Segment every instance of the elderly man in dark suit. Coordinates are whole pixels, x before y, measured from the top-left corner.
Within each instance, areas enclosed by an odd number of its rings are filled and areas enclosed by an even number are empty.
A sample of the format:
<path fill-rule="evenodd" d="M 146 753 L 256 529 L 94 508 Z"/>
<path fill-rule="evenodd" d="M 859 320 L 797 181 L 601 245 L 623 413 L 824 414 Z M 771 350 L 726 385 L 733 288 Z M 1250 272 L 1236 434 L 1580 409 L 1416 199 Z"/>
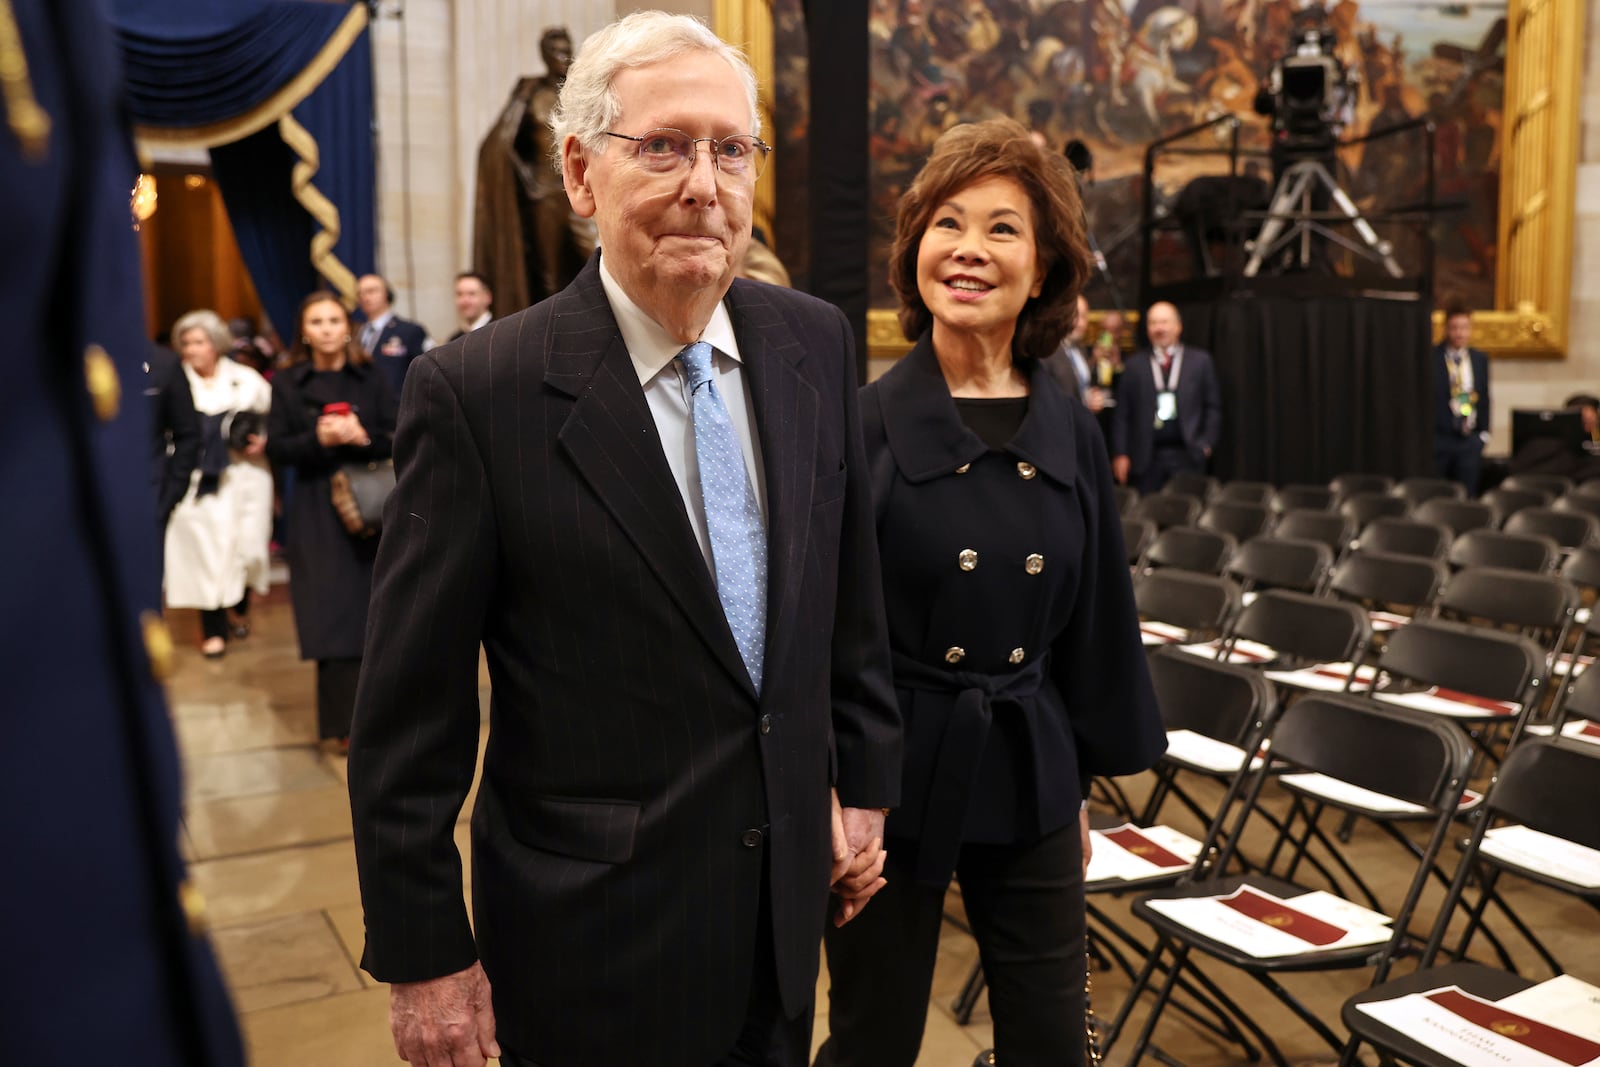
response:
<path fill-rule="evenodd" d="M 0 320 L 6 324 L 6 388 L 0 392 L 0 593 L 0 644 L 5 662 L 0 762 L 0 834 L 5 842 L 6 874 L 0 881 L 0 989 L 6 990 L 5 1062 L 45 1064 L 104 1058 L 177 1067 L 229 1067 L 243 1062 L 239 1036 L 205 937 L 204 902 L 186 879 L 178 847 L 180 784 L 177 752 L 160 685 L 173 666 L 173 642 L 161 620 L 157 508 L 151 473 L 151 406 L 143 395 L 147 352 L 138 245 L 130 223 L 129 197 L 137 172 L 115 41 L 98 4 L 85 0 L 13 0 L 0 6 L 12 38 L 0 115 L 0 227 L 8 237 L 0 269 Z"/>
<path fill-rule="evenodd" d="M 1435 454 L 1439 476 L 1460 482 L 1471 495 L 1478 491 L 1483 450 L 1489 438 L 1490 420 L 1490 375 L 1487 354 L 1471 346 L 1472 322 L 1470 312 L 1461 307 L 1450 307 L 1446 313 L 1444 342 L 1435 346 L 1431 355 L 1434 383 Z"/>
<path fill-rule="evenodd" d="M 394 292 L 386 280 L 378 274 L 367 274 L 357 280 L 357 302 L 366 320 L 359 333 L 359 343 L 386 376 L 396 397 L 400 395 L 406 374 L 413 360 L 434 345 L 422 324 L 400 318 L 393 310 Z"/>
<path fill-rule="evenodd" d="M 350 782 L 367 936 L 364 967 L 393 986 L 391 1022 L 398 1051 L 410 1061 L 476 1067 L 497 1053 L 506 1067 L 800 1067 L 809 1057 L 811 1006 L 830 886 L 847 921 L 881 885 L 883 810 L 899 800 L 900 728 L 890 680 L 872 509 L 858 413 L 850 327 L 836 309 L 789 291 L 733 278 L 750 233 L 754 184 L 769 149 L 759 140 L 754 78 L 744 60 L 694 18 L 640 12 L 591 37 L 571 69 L 554 123 L 573 209 L 597 221 L 603 250 L 562 293 L 420 357 L 407 380 L 395 443 L 398 483 L 387 508 L 352 743 Z M 473 926 L 469 926 L 452 828 L 472 780 L 479 733 L 477 668 L 482 643 L 494 689 L 483 777 L 473 817 Z"/>
<path fill-rule="evenodd" d="M 1203 471 L 1220 437 L 1222 422 L 1220 391 L 1212 358 L 1205 350 L 1181 344 L 1182 321 L 1175 306 L 1160 301 L 1149 308 L 1144 319 L 1151 346 L 1128 359 L 1116 390 L 1111 439 L 1112 469 L 1118 482 L 1131 485 L 1144 494 L 1159 491 L 1176 472 Z"/>

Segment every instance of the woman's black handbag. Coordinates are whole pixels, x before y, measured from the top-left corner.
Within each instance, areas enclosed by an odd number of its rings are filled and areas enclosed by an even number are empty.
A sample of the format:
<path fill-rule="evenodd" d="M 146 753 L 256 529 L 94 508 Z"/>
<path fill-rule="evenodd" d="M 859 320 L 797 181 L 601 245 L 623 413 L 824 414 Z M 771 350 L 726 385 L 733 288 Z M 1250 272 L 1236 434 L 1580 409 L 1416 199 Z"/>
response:
<path fill-rule="evenodd" d="M 223 418 L 222 435 L 231 450 L 242 451 L 248 447 L 250 437 L 264 435 L 266 418 L 258 411 L 244 410 L 231 413 Z"/>
<path fill-rule="evenodd" d="M 392 459 L 364 463 L 346 463 L 333 473 L 330 479 L 331 498 L 334 507 L 347 531 L 356 537 L 369 538 L 381 533 L 383 508 L 396 483 Z"/>

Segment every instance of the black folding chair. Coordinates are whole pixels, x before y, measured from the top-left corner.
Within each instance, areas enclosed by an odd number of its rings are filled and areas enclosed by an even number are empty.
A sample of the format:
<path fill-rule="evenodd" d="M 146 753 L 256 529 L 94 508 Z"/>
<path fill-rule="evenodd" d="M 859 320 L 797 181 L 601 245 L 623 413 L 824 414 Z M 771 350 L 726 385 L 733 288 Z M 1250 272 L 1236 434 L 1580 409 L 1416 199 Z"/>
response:
<path fill-rule="evenodd" d="M 1464 532 L 1452 542 L 1446 559 L 1452 568 L 1461 569 L 1486 566 L 1532 573 L 1549 573 L 1562 555 L 1560 548 L 1551 538 L 1540 535 L 1513 534 L 1491 529 L 1477 529 Z"/>
<path fill-rule="evenodd" d="M 1580 512 L 1600 519 L 1600 496 L 1575 490 L 1556 500 L 1552 506 L 1556 511 Z"/>
<path fill-rule="evenodd" d="M 1335 495 L 1332 489 L 1325 485 L 1292 484 L 1279 488 L 1272 503 L 1275 510 L 1285 512 L 1300 509 L 1319 511 L 1332 511 L 1335 503 Z"/>
<path fill-rule="evenodd" d="M 1458 944 L 1454 963 L 1436 964 L 1449 926 L 1473 881 L 1480 887 L 1476 902 L 1468 910 L 1468 939 L 1475 931 L 1500 877 L 1509 872 L 1528 882 L 1565 893 L 1600 909 L 1600 895 L 1592 888 L 1568 880 L 1515 842 L 1506 843 L 1504 829 L 1513 827 L 1592 850 L 1600 850 L 1600 822 L 1593 814 L 1600 809 L 1600 747 L 1571 739 L 1529 740 L 1509 754 L 1483 804 L 1483 816 L 1479 818 L 1416 971 L 1405 977 L 1378 983 L 1345 1001 L 1340 1015 L 1351 1035 L 1341 1059 L 1341 1067 L 1353 1067 L 1361 1044 L 1370 1044 L 1385 1056 L 1422 1067 L 1459 1067 L 1460 1061 L 1439 1051 L 1416 1029 L 1397 1030 L 1363 1010 L 1362 1006 L 1452 986 L 1492 1002 L 1533 985 L 1521 972 L 1460 961 L 1468 943 Z M 1560 965 L 1546 951 L 1544 959 L 1554 972 L 1561 973 Z M 1514 1026 L 1523 1020 L 1508 1018 L 1501 1021 Z"/>
<path fill-rule="evenodd" d="M 1216 479 L 1194 471 L 1179 471 L 1172 474 L 1162 491 L 1191 496 L 1204 503 L 1209 500 L 1219 487 Z"/>
<path fill-rule="evenodd" d="M 1469 531 L 1495 528 L 1499 522 L 1496 510 L 1487 503 L 1442 497 L 1436 497 L 1423 502 L 1413 511 L 1411 518 L 1418 522 L 1436 524 L 1447 528 L 1457 537 Z"/>
<path fill-rule="evenodd" d="M 1226 502 L 1243 503 L 1270 506 L 1275 498 L 1275 491 L 1270 483 L 1254 481 L 1231 481 L 1222 484 L 1213 498 L 1211 502 Z"/>
<path fill-rule="evenodd" d="M 1127 562 L 1131 568 L 1142 568 L 1145 557 L 1158 532 L 1154 523 L 1147 520 L 1126 518 L 1121 520 Z"/>
<path fill-rule="evenodd" d="M 1169 568 L 1149 571 L 1135 576 L 1133 581 L 1136 605 L 1141 621 L 1146 646 L 1220 639 L 1238 612 L 1241 601 L 1239 587 L 1229 578 L 1199 574 Z"/>
<path fill-rule="evenodd" d="M 1203 507 L 1196 497 L 1165 491 L 1141 498 L 1133 509 L 1132 517 L 1146 519 L 1155 523 L 1159 530 L 1175 526 L 1193 526 Z"/>
<path fill-rule="evenodd" d="M 1196 523 L 1202 528 L 1228 534 L 1241 542 L 1264 533 L 1272 524 L 1272 513 L 1266 505 L 1218 500 L 1208 504 Z"/>
<path fill-rule="evenodd" d="M 1396 555 L 1413 556 L 1433 560 L 1444 559 L 1452 538 L 1450 530 L 1444 526 L 1400 518 L 1380 518 L 1374 520 L 1361 531 L 1357 541 L 1357 547 Z"/>
<path fill-rule="evenodd" d="M 1328 486 L 1334 496 L 1336 505 L 1355 495 L 1363 493 L 1379 493 L 1386 494 L 1394 487 L 1394 479 L 1388 475 L 1361 473 L 1345 473 L 1332 478 Z"/>
<path fill-rule="evenodd" d="M 1226 662 L 1260 666 L 1275 670 L 1295 670 L 1317 664 L 1354 662 L 1366 646 L 1371 637 L 1371 626 L 1365 612 L 1356 605 L 1283 589 L 1269 589 L 1260 593 L 1241 613 L 1221 649 L 1220 658 Z"/>
<path fill-rule="evenodd" d="M 1512 489 L 1502 485 L 1480 494 L 1479 502 L 1491 507 L 1496 513 L 1496 527 L 1502 526 L 1509 517 L 1519 511 L 1531 507 L 1547 507 L 1554 498 L 1549 493 L 1528 489 Z"/>
<path fill-rule="evenodd" d="M 1563 475 L 1528 473 L 1511 475 L 1505 478 L 1501 484 L 1502 488 L 1518 490 L 1542 492 L 1550 499 L 1563 496 L 1574 488 L 1572 479 Z"/>
<path fill-rule="evenodd" d="M 1336 559 L 1348 549 L 1355 536 L 1356 530 L 1353 522 L 1346 516 L 1336 511 L 1324 511 L 1302 508 L 1282 512 L 1271 533 L 1272 537 L 1317 541 L 1328 546 Z"/>
<path fill-rule="evenodd" d="M 1119 514 L 1125 518 L 1130 517 L 1140 498 L 1138 490 L 1132 487 L 1118 484 L 1114 489 Z"/>
<path fill-rule="evenodd" d="M 1430 608 L 1448 576 L 1448 568 L 1440 561 L 1360 550 L 1348 554 L 1336 565 L 1328 583 L 1327 591 L 1337 598 L 1359 602 L 1374 614 L 1374 629 L 1386 631 L 1403 624 L 1404 619 L 1395 616 L 1413 616 Z"/>
<path fill-rule="evenodd" d="M 1600 541 L 1600 520 L 1585 512 L 1560 510 L 1542 507 L 1520 509 L 1505 522 L 1503 529 L 1509 533 L 1534 534 L 1549 537 L 1564 549 L 1573 549 Z"/>
<path fill-rule="evenodd" d="M 1466 490 L 1462 484 L 1453 480 L 1434 477 L 1409 477 L 1401 480 L 1391 491 L 1406 500 L 1413 510 L 1426 501 L 1438 498 L 1446 498 L 1454 500 L 1462 500 L 1466 498 Z"/>
<path fill-rule="evenodd" d="M 1154 539 L 1145 555 L 1145 565 L 1154 568 L 1171 568 L 1200 574 L 1219 575 L 1236 548 L 1235 538 L 1227 534 L 1188 526 L 1174 526 L 1161 531 Z"/>
<path fill-rule="evenodd" d="M 1320 541 L 1261 536 L 1245 541 L 1233 554 L 1226 564 L 1226 572 L 1241 584 L 1241 589 L 1244 594 L 1267 589 L 1287 589 L 1310 593 L 1319 589 L 1332 566 L 1334 555 L 1330 547 Z"/>
<path fill-rule="evenodd" d="M 1343 500 L 1339 506 L 1340 512 L 1348 517 L 1360 531 L 1375 520 L 1382 518 L 1404 518 L 1409 514 L 1410 505 L 1404 498 L 1385 493 L 1358 493 Z"/>
<path fill-rule="evenodd" d="M 1258 800 L 1274 768 L 1265 765 L 1255 774 L 1234 824 L 1224 833 L 1218 857 L 1186 885 L 1140 897 L 1133 905 L 1134 914 L 1154 928 L 1159 940 L 1110 1030 L 1108 1046 L 1121 1034 L 1141 994 L 1149 989 L 1158 969 L 1167 972 L 1126 1063 L 1132 1067 L 1142 1062 L 1178 977 L 1200 970 L 1189 961 L 1196 954 L 1246 973 L 1280 1001 L 1338 1053 L 1347 1042 L 1296 997 L 1276 976 L 1286 973 L 1374 968 L 1373 983 L 1386 979 L 1395 956 L 1409 943 L 1410 919 L 1447 835 L 1465 786 L 1471 751 L 1458 731 L 1427 716 L 1344 695 L 1311 693 L 1283 709 L 1272 735 L 1272 758 L 1302 773 L 1322 775 L 1359 789 L 1421 807 L 1433 821 L 1431 833 L 1398 905 L 1386 914 L 1389 923 L 1322 920 L 1295 900 L 1310 889 L 1272 871 L 1236 876 L 1225 875 L 1233 851 L 1251 819 L 1264 814 Z M 1238 922 L 1255 933 L 1243 944 L 1244 934 L 1228 937 L 1203 923 L 1203 911 L 1244 916 Z M 1276 1065 L 1287 1067 L 1287 1061 L 1272 1039 L 1248 1015 L 1236 1021 L 1255 1035 Z M 1359 816 L 1367 813 L 1357 802 L 1329 803 Z M 1288 864 L 1300 859 L 1291 849 L 1279 857 Z"/>

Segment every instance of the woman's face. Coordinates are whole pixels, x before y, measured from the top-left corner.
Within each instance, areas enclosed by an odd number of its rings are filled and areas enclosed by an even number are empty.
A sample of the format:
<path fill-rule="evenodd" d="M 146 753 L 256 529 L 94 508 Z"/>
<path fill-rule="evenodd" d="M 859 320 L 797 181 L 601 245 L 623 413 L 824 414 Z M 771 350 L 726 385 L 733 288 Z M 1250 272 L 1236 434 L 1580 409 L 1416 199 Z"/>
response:
<path fill-rule="evenodd" d="M 935 209 L 918 247 L 917 289 L 937 324 L 951 330 L 980 333 L 1012 330 L 1027 299 L 1038 296 L 1044 280 L 1038 271 L 1033 206 L 1022 185 L 1010 177 L 993 176 L 960 189 Z"/>
<path fill-rule="evenodd" d="M 309 305 L 302 314 L 301 332 L 310 350 L 315 354 L 332 357 L 343 352 L 350 336 L 349 320 L 344 307 L 336 301 L 326 300 Z"/>
<path fill-rule="evenodd" d="M 203 328 L 193 327 L 183 332 L 178 339 L 178 349 L 183 361 L 203 377 L 209 377 L 215 369 L 219 355 L 208 333 Z"/>

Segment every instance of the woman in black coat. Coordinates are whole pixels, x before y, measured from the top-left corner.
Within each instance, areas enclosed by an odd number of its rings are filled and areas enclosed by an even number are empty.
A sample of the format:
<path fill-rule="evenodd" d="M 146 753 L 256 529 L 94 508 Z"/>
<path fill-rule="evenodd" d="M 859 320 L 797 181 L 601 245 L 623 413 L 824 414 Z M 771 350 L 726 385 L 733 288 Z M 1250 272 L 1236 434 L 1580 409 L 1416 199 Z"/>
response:
<path fill-rule="evenodd" d="M 333 293 L 318 291 L 302 302 L 289 365 L 275 375 L 266 451 L 274 463 L 294 470 L 293 488 L 287 500 L 286 531 L 291 596 L 302 659 L 316 660 L 319 737 L 347 744 L 361 660 L 377 539 L 350 535 L 336 512 L 331 499 L 330 476 L 347 462 L 389 459 L 396 416 L 394 399 L 387 381 L 352 337 L 348 312 Z"/>
<path fill-rule="evenodd" d="M 827 930 L 831 1032 L 816 1061 L 828 1067 L 912 1067 L 921 1043 L 947 884 L 956 872 L 987 977 L 997 1062 L 1007 1067 L 1061 1067 L 1085 1062 L 1084 874 L 1088 856 L 1087 795 L 1090 775 L 1135 773 L 1152 765 L 1166 745 L 1141 644 L 1107 454 L 1095 420 L 1039 365 L 1071 327 L 1088 262 L 1079 197 L 1060 160 L 1037 149 L 1021 126 L 1003 119 L 951 129 L 901 202 L 891 274 L 912 352 L 863 393 L 862 416 L 873 485 L 897 692 L 906 730 L 902 803 L 886 821 L 887 884 L 851 924 Z"/>

